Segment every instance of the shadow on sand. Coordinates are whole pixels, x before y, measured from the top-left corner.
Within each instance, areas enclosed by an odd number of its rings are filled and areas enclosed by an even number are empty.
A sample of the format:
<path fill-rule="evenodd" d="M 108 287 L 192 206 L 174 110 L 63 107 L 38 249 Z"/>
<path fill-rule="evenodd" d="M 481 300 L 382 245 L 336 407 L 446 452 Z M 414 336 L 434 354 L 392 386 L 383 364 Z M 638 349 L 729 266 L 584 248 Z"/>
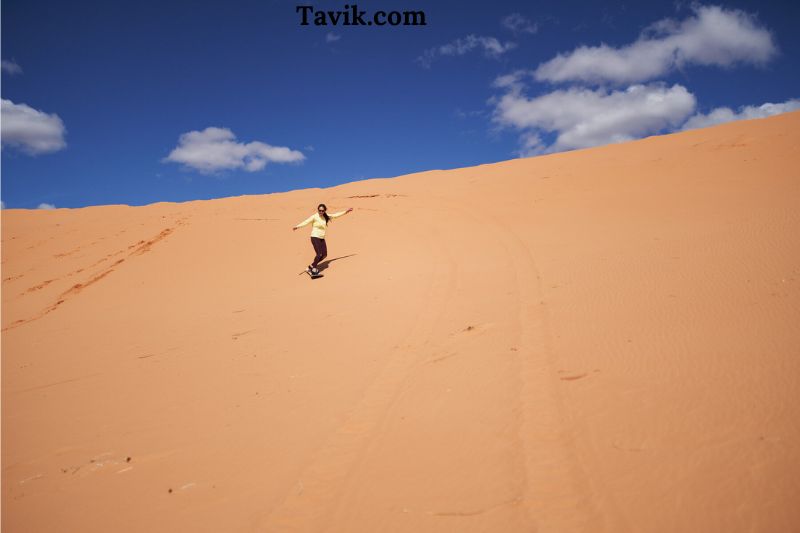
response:
<path fill-rule="evenodd" d="M 328 268 L 329 264 L 335 261 L 357 255 L 358 254 L 350 254 L 348 255 L 339 257 L 321 261 L 317 266 L 320 272 L 323 272 Z"/>

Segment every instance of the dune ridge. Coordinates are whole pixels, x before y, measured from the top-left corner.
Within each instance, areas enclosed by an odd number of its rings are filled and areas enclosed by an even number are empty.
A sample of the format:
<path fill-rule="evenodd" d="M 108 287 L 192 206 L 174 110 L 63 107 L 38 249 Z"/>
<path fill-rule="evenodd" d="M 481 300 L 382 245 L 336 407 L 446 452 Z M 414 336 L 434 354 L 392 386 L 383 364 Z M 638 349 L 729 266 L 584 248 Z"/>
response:
<path fill-rule="evenodd" d="M 796 496 L 800 491 L 800 249 L 800 112 L 580 151 L 291 192 L 205 201 L 42 211 L 2 211 L 2 524 L 8 531 L 590 531 L 594 532 L 791 531 L 800 527 Z M 298 275 L 313 255 L 306 229 L 290 231 L 320 203 L 356 211 L 331 223 L 323 279 Z"/>

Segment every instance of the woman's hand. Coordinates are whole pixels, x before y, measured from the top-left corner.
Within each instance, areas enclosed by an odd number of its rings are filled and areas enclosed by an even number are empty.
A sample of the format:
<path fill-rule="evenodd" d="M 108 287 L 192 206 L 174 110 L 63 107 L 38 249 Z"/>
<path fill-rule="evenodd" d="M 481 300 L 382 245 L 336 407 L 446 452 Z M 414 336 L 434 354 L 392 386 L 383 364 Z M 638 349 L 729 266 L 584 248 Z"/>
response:
<path fill-rule="evenodd" d="M 351 212 L 352 210 L 353 212 L 353 208 L 351 207 L 347 209 L 346 212 L 347 213 Z"/>
<path fill-rule="evenodd" d="M 295 231 L 299 228 L 296 227 L 293 227 L 292 230 Z"/>

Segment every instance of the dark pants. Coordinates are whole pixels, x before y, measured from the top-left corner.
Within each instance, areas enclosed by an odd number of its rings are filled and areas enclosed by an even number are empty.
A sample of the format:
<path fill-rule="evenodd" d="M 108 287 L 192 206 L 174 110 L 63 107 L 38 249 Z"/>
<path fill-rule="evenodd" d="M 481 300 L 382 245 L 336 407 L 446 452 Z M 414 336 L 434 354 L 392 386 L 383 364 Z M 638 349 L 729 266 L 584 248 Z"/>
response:
<path fill-rule="evenodd" d="M 324 238 L 311 237 L 311 241 L 315 251 L 316 255 L 314 260 L 311 266 L 316 268 L 319 262 L 323 260 L 327 255 L 327 248 L 326 243 Z"/>

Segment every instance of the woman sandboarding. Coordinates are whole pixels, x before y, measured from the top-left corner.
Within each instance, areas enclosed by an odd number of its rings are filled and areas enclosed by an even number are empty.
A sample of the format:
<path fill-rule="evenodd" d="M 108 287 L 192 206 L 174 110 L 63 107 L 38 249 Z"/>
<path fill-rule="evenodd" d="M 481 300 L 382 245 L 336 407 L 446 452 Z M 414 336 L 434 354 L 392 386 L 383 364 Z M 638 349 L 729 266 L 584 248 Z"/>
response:
<path fill-rule="evenodd" d="M 311 223 L 312 224 L 311 241 L 316 255 L 312 263 L 307 267 L 306 272 L 313 277 L 319 276 L 318 264 L 327 256 L 327 248 L 325 238 L 326 230 L 328 223 L 331 219 L 340 217 L 352 211 L 354 208 L 349 208 L 345 211 L 328 214 L 325 204 L 318 204 L 317 213 L 312 215 L 302 222 L 292 228 L 294 231 Z"/>

